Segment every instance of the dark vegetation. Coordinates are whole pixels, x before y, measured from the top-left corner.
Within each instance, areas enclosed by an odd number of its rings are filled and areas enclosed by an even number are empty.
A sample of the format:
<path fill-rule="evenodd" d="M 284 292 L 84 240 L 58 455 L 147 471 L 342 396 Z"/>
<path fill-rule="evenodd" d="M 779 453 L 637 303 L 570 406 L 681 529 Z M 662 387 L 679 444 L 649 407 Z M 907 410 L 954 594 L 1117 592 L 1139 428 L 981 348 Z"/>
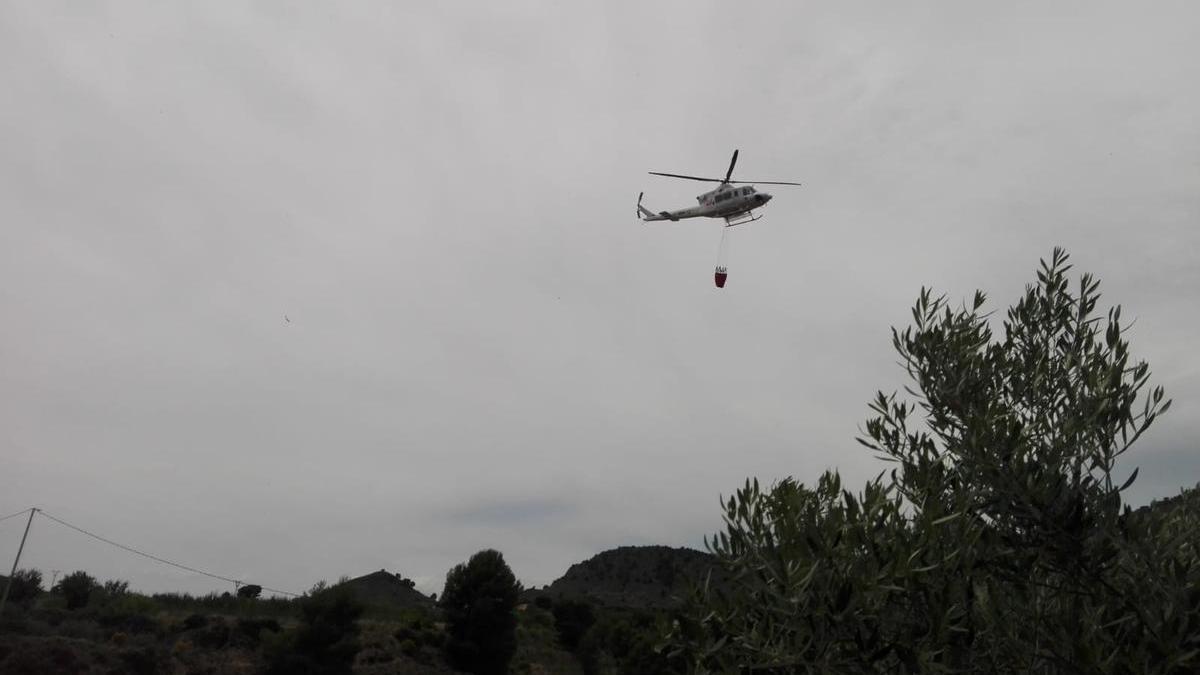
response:
<path fill-rule="evenodd" d="M 27 604 L 41 593 L 42 575 L 40 571 L 31 569 L 24 569 L 15 571 L 12 579 L 12 583 L 9 587 L 8 601 L 20 604 Z M 8 580 L 4 577 L 0 577 L 0 584 L 6 584 Z"/>
<path fill-rule="evenodd" d="M 810 487 L 790 478 L 766 488 L 751 480 L 722 502 L 725 528 L 709 542 L 710 553 L 654 546 L 614 548 L 575 565 L 549 587 L 524 590 L 498 550 L 481 551 L 449 571 L 440 601 L 418 592 L 410 579 L 384 571 L 316 586 L 299 599 L 262 597 L 260 586 L 204 596 L 132 593 L 124 581 L 101 582 L 78 570 L 45 591 L 39 571 L 18 570 L 0 626 L 0 672 L 257 673 L 559 673 L 604 674 L 868 672 L 1200 673 L 1200 490 L 1192 489 L 1133 511 L 1121 495 L 1138 470 L 1117 464 L 1170 403 L 1149 383 L 1149 368 L 1132 358 L 1118 309 L 1097 315 L 1098 284 L 1088 276 L 1071 283 L 1065 254 L 1057 250 L 1018 303 L 1001 318 L 983 313 L 983 294 L 959 308 L 923 290 L 913 311 L 913 326 L 893 332 L 893 343 L 911 380 L 908 397 L 878 394 L 859 441 L 885 462 L 882 473 L 855 493 L 831 470 Z"/>
<path fill-rule="evenodd" d="M 596 621 L 595 613 L 591 605 L 585 601 L 573 600 L 565 600 L 551 605 L 555 628 L 562 643 L 568 650 L 575 651 L 579 646 L 581 639 Z"/>
<path fill-rule="evenodd" d="M 572 565 L 562 577 L 543 589 L 527 591 L 524 595 L 528 600 L 543 596 L 556 600 L 564 598 L 585 599 L 592 605 L 610 607 L 671 608 L 679 605 L 693 581 L 712 575 L 716 584 L 724 583 L 724 571 L 711 554 L 686 548 L 672 548 L 664 546 L 627 546 L 602 552 L 585 561 Z"/>
<path fill-rule="evenodd" d="M 359 636 L 361 628 L 358 622 L 365 608 L 357 600 L 352 591 L 342 584 L 314 593 L 298 601 L 299 623 L 286 639 L 275 643 L 268 648 L 269 665 L 265 671 L 273 675 L 303 674 L 322 675 L 338 675 L 352 672 L 355 658 L 360 649 Z"/>
<path fill-rule="evenodd" d="M 509 663 L 516 652 L 516 620 L 515 611 L 521 587 L 500 552 L 491 549 L 477 552 L 467 563 L 457 565 L 448 572 L 440 604 L 444 612 L 448 626 L 447 653 L 451 664 L 462 670 L 479 675 L 503 674 L 507 672 Z"/>
<path fill-rule="evenodd" d="M 58 583 L 55 588 L 64 599 L 68 610 L 77 609 L 86 606 L 92 594 L 98 587 L 97 580 L 83 571 L 76 571 L 65 576 Z"/>

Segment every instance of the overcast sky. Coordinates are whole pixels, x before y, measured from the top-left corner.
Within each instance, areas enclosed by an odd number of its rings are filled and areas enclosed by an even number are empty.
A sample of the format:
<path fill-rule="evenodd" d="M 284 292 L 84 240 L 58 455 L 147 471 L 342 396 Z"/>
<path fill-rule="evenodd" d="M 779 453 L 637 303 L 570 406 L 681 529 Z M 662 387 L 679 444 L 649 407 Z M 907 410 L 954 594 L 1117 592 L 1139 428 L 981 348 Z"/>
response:
<path fill-rule="evenodd" d="M 1193 347 L 1200 324 L 1200 6 L 1193 2 L 928 3 L 530 2 L 477 3 L 89 2 L 0 0 L 0 516 L 32 505 L 116 541 L 201 569 L 290 591 L 387 567 L 439 591 L 447 569 L 485 546 L 499 548 L 526 586 L 550 583 L 573 563 L 620 544 L 698 545 L 721 525 L 718 499 L 749 477 L 810 481 L 832 466 L 857 485 L 884 468 L 853 440 L 873 392 L 905 385 L 889 341 L 923 284 L 960 298 L 985 289 L 995 310 L 1015 302 L 1040 260 L 1061 244 L 1136 324 L 1129 339 L 1176 402 L 1123 465 L 1142 468 L 1131 499 L 1140 504 L 1200 482 L 1200 358 Z M 721 176 L 734 148 L 741 151 L 734 179 L 803 181 L 804 187 L 777 187 L 762 220 L 730 231 L 729 284 L 718 291 L 711 280 L 722 228 L 714 219 L 643 224 L 634 217 L 638 192 L 654 210 L 688 207 L 707 185 L 646 175 L 647 170 Z M 21 565 L 127 579 L 139 590 L 231 591 L 228 585 L 140 559 L 39 518 Z M 0 523 L 0 560 L 6 573 L 25 523 L 20 517 Z"/>

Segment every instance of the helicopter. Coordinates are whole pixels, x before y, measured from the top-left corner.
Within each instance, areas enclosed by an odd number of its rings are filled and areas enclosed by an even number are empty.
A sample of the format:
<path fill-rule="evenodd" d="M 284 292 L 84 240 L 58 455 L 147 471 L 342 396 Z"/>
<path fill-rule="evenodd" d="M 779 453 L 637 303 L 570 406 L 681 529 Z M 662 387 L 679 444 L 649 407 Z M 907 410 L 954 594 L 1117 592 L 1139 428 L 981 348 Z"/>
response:
<path fill-rule="evenodd" d="M 650 174 L 699 181 L 720 183 L 719 187 L 696 197 L 699 206 L 655 213 L 641 205 L 644 192 L 638 195 L 637 215 L 644 221 L 678 220 L 699 217 L 724 218 L 726 228 L 761 219 L 761 214 L 754 214 L 753 209 L 762 207 L 774 197 L 770 194 L 757 191 L 751 183 L 777 185 L 802 185 L 797 182 L 767 181 L 731 181 L 730 177 L 738 159 L 739 150 L 735 149 L 724 179 L 709 178 L 651 171 Z M 745 187 L 733 187 L 736 185 L 748 185 Z"/>

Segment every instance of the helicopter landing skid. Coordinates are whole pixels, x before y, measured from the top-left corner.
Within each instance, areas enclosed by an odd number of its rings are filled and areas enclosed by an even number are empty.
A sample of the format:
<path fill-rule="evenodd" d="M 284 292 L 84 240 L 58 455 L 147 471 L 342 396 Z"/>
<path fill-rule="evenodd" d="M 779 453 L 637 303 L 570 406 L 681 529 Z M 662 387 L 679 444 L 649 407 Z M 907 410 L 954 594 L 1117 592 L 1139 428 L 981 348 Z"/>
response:
<path fill-rule="evenodd" d="M 726 223 L 725 227 L 730 227 L 755 221 L 761 219 L 762 215 L 754 215 L 752 212 L 748 211 L 743 213 L 730 216 L 725 218 Z"/>

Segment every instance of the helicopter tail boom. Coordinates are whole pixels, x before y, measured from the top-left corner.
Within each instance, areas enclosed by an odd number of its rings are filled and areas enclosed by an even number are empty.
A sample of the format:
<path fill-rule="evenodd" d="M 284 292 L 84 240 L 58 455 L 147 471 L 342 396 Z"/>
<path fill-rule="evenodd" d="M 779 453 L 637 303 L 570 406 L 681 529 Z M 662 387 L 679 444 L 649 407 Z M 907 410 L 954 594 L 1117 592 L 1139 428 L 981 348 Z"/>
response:
<path fill-rule="evenodd" d="M 641 202 L 644 194 L 640 192 L 637 205 L 638 214 L 641 219 L 646 221 L 667 220 L 677 220 L 677 218 L 673 218 L 669 212 L 664 211 L 657 214 L 642 206 Z"/>

